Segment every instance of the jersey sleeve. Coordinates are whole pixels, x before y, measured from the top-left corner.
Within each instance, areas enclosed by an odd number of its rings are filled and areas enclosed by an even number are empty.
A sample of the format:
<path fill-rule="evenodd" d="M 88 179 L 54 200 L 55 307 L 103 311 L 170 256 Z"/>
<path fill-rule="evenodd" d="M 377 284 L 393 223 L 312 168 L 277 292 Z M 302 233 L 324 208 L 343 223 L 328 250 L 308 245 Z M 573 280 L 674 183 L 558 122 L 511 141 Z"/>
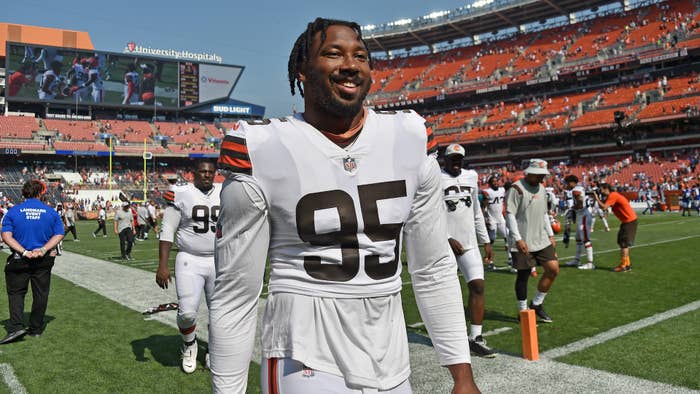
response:
<path fill-rule="evenodd" d="M 180 223 L 181 217 L 181 211 L 170 205 L 166 207 L 160 229 L 161 230 L 159 240 L 172 243 Z"/>
<path fill-rule="evenodd" d="M 184 201 L 189 193 L 188 187 L 185 185 L 179 184 L 181 185 L 175 185 L 170 187 L 168 191 L 164 194 L 164 198 L 167 204 L 167 206 L 171 206 L 178 210 L 182 210 L 184 205 Z"/>
<path fill-rule="evenodd" d="M 436 155 L 437 153 L 437 149 L 438 147 L 437 142 L 434 138 L 434 133 L 433 135 L 432 127 L 428 127 L 426 128 L 427 140 L 426 144 L 427 154 L 430 155 Z"/>
<path fill-rule="evenodd" d="M 468 344 L 465 319 L 463 311 L 461 290 L 458 279 L 456 261 L 447 241 L 447 218 L 442 196 L 440 171 L 435 159 L 427 156 L 421 170 L 420 185 L 414 198 L 410 213 L 404 228 L 404 238 L 408 261 L 408 270 L 411 276 L 414 293 L 421 316 L 425 322 L 433 344 L 438 354 L 441 365 L 451 365 L 471 362 Z"/>
<path fill-rule="evenodd" d="M 165 200 L 167 205 L 170 206 L 175 206 L 175 192 L 172 187 L 170 189 L 166 191 L 163 195 L 164 200 Z"/>
<path fill-rule="evenodd" d="M 236 124 L 235 128 L 228 131 L 222 143 L 220 154 L 217 164 L 219 169 L 232 173 L 252 175 L 252 164 L 246 142 L 245 133 L 245 125 L 241 122 Z"/>
<path fill-rule="evenodd" d="M 209 337 L 210 370 L 212 374 L 213 389 L 214 393 L 245 393 L 248 377 L 248 369 L 253 350 L 258 311 L 258 301 L 262 288 L 263 276 L 270 237 L 269 217 L 264 197 L 260 188 L 252 177 L 244 175 L 232 175 L 224 183 L 221 192 L 221 207 L 217 224 L 215 260 L 216 274 L 215 287 L 210 304 Z"/>

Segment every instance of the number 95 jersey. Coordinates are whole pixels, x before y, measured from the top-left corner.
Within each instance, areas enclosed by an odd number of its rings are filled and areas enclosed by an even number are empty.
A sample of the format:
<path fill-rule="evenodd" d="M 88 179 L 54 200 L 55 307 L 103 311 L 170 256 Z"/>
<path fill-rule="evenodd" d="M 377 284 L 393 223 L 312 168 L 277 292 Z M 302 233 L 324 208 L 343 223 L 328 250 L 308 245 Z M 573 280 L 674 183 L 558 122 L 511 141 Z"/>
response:
<path fill-rule="evenodd" d="M 251 175 L 263 191 L 269 212 L 271 226 L 269 252 L 271 266 L 269 292 L 286 292 L 313 296 L 342 298 L 375 297 L 393 294 L 401 290 L 400 237 L 403 225 L 409 215 L 419 182 L 420 170 L 430 158 L 425 149 L 430 145 L 423 118 L 411 111 L 385 113 L 369 110 L 361 133 L 349 147 L 341 148 L 304 120 L 302 114 L 278 119 L 242 122 L 225 137 L 218 165 L 224 170 Z"/>
<path fill-rule="evenodd" d="M 164 198 L 169 206 L 173 207 L 180 212 L 180 220 L 176 237 L 176 244 L 179 250 L 196 256 L 213 256 L 215 247 L 216 222 L 218 218 L 220 203 L 221 184 L 215 183 L 209 191 L 205 193 L 200 190 L 191 183 L 181 185 L 174 185 L 164 194 Z"/>

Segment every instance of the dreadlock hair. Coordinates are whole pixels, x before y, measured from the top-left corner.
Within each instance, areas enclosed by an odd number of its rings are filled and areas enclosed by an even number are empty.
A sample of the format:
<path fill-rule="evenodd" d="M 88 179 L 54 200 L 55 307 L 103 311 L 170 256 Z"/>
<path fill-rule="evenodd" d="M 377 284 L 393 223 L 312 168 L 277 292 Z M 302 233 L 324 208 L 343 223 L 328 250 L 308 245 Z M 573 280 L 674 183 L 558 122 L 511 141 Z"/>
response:
<path fill-rule="evenodd" d="M 319 17 L 312 22 L 308 23 L 307 28 L 297 39 L 290 54 L 288 64 L 288 77 L 292 95 L 295 95 L 295 83 L 301 96 L 304 97 L 304 92 L 301 82 L 297 78 L 299 67 L 308 61 L 310 48 L 316 33 L 321 32 L 321 44 L 326 40 L 326 32 L 329 26 L 338 25 L 347 26 L 355 31 L 359 39 L 367 49 L 368 47 L 362 36 L 361 29 L 358 23 L 339 20 L 321 18 Z M 368 49 L 368 59 L 370 67 L 372 69 L 372 60 Z"/>

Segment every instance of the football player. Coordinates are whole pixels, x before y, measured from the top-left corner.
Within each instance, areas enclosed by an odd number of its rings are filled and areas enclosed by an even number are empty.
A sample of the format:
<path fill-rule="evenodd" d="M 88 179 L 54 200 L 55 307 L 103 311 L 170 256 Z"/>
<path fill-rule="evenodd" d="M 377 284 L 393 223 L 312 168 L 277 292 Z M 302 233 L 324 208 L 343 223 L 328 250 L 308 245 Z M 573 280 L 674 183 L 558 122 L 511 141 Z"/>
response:
<path fill-rule="evenodd" d="M 565 177 L 564 194 L 566 202 L 565 222 L 563 238 L 563 243 L 567 249 L 569 245 L 570 239 L 571 226 L 576 223 L 576 211 L 574 208 L 574 203 L 575 203 L 572 191 L 578 184 L 579 180 L 578 177 L 572 174 Z"/>
<path fill-rule="evenodd" d="M 100 75 L 100 57 L 96 56 L 89 59 L 88 64 L 89 62 L 88 78 L 85 87 L 91 87 L 91 93 L 92 101 L 98 103 L 104 101 L 104 90 L 103 81 Z"/>
<path fill-rule="evenodd" d="M 495 243 L 498 233 L 507 240 L 507 232 L 503 208 L 504 206 L 505 190 L 502 184 L 502 179 L 500 174 L 494 173 L 487 180 L 489 187 L 482 190 L 484 210 L 485 219 L 491 244 Z M 508 261 L 508 265 L 513 273 L 518 272 L 512 266 L 512 260 L 510 255 L 507 251 L 507 241 L 506 243 L 506 250 Z M 494 270 L 494 262 L 487 260 L 487 269 Z"/>
<path fill-rule="evenodd" d="M 443 196 L 447 211 L 448 240 L 452 250 L 456 257 L 458 267 L 468 285 L 469 293 L 469 306 L 471 322 L 469 332 L 469 347 L 472 352 L 483 357 L 495 357 L 495 353 L 487 345 L 482 335 L 482 328 L 484 313 L 484 271 L 481 256 L 479 249 L 479 244 L 483 245 L 487 261 L 492 261 L 492 248 L 481 208 L 478 203 L 478 175 L 474 170 L 463 170 L 464 148 L 457 144 L 451 144 L 446 148 L 442 178 Z"/>
<path fill-rule="evenodd" d="M 432 155 L 437 143 L 414 111 L 378 112 L 362 107 L 371 83 L 371 59 L 357 23 L 318 18 L 297 38 L 289 60 L 289 78 L 292 94 L 298 87 L 305 103 L 305 112 L 279 119 L 242 122 L 226 133 L 218 163 L 228 174 L 221 193 L 221 207 L 216 240 L 216 284 L 210 310 L 210 355 L 214 392 L 245 393 L 267 251 L 271 268 L 266 309 L 262 321 L 262 391 L 294 393 L 363 392 L 410 393 L 407 333 L 401 303 L 401 242 L 403 238 L 416 300 L 440 359 L 453 376 L 455 393 L 479 393 L 473 380 L 463 307 L 455 260 L 447 241 L 446 215 L 441 194 L 440 168 Z"/>
<path fill-rule="evenodd" d="M 509 243 L 514 266 L 518 270 L 515 285 L 516 296 L 519 310 L 533 309 L 540 321 L 548 323 L 553 321 L 543 308 L 544 299 L 558 274 L 559 268 L 552 227 L 550 223 L 545 188 L 542 182 L 549 173 L 547 169 L 547 163 L 539 159 L 531 159 L 529 167 L 524 170 L 525 177 L 512 184 L 506 195 L 506 222 L 509 232 Z M 536 293 L 528 307 L 527 300 L 527 284 L 531 270 L 536 265 L 540 265 L 544 268 L 544 272 L 538 284 Z"/>
<path fill-rule="evenodd" d="M 127 67 L 127 72 L 124 76 L 124 91 L 122 104 L 136 104 L 139 100 L 139 93 L 140 77 L 137 71 L 134 63 L 129 63 Z"/>
<path fill-rule="evenodd" d="M 593 252 L 592 243 L 590 237 L 592 219 L 592 215 L 585 203 L 585 189 L 581 186 L 576 186 L 571 190 L 573 198 L 573 206 L 576 216 L 576 230 L 575 234 L 576 246 L 576 251 L 575 258 L 566 264 L 568 266 L 574 266 L 584 270 L 592 270 L 596 268 L 593 262 Z M 581 254 L 585 248 L 587 262 L 581 265 Z"/>
<path fill-rule="evenodd" d="M 692 190 L 689 186 L 684 186 L 681 191 L 679 202 L 682 214 L 680 216 L 686 216 L 686 212 L 691 217 L 690 209 L 692 206 L 694 199 L 693 195 Z"/>
<path fill-rule="evenodd" d="M 606 232 L 610 232 L 610 228 L 607 219 L 607 211 L 603 211 L 598 205 L 593 195 L 594 193 L 598 193 L 598 187 L 597 182 L 593 182 L 593 184 L 591 188 L 587 190 L 586 195 L 586 204 L 591 215 L 590 233 L 594 232 L 596 217 L 600 218 L 602 220 Z"/>
<path fill-rule="evenodd" d="M 40 100 L 51 100 L 55 99 L 59 91 L 59 87 L 60 81 L 59 77 L 61 73 L 62 63 L 58 60 L 51 61 L 51 69 L 45 71 L 42 75 L 39 87 L 38 96 Z"/>
<path fill-rule="evenodd" d="M 163 195 L 168 205 L 163 216 L 159 246 L 159 264 L 156 276 L 156 283 L 162 288 L 167 288 L 171 278 L 168 261 L 175 234 L 178 251 L 175 262 L 175 279 L 179 305 L 177 315 L 177 324 L 183 340 L 181 352 L 182 358 L 182 370 L 187 373 L 192 373 L 196 370 L 198 349 L 196 337 L 196 319 L 203 289 L 209 307 L 214 287 L 215 272 L 214 265 L 214 238 L 220 206 L 219 199 L 221 185 L 212 183 L 217 169 L 213 163 L 202 161 L 197 164 L 194 170 L 194 183 L 186 183 L 173 186 Z"/>

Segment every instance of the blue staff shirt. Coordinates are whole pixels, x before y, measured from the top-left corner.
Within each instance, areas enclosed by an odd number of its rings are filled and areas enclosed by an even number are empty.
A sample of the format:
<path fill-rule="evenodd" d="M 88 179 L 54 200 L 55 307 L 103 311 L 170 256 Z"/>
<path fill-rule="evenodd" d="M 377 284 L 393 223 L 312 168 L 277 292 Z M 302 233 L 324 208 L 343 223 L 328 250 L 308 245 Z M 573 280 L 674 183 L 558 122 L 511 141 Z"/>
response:
<path fill-rule="evenodd" d="M 21 204 L 12 207 L 2 219 L 2 232 L 11 232 L 13 237 L 21 246 L 30 251 L 36 249 L 43 247 L 49 239 L 55 235 L 64 235 L 64 229 L 62 221 L 58 213 L 52 208 L 43 203 L 37 199 L 28 199 Z"/>

